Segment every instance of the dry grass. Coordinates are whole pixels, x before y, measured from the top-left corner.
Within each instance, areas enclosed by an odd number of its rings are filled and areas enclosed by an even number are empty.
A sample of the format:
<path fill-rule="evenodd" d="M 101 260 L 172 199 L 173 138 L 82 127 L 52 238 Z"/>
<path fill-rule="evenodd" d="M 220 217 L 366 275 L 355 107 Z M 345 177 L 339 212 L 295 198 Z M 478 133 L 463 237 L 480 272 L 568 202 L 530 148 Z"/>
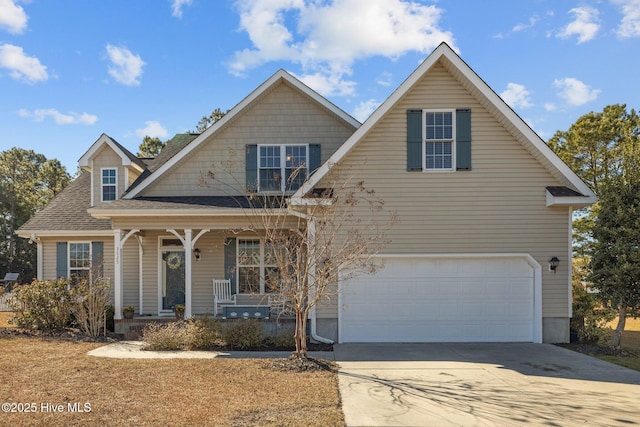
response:
<path fill-rule="evenodd" d="M 161 360 L 105 359 L 88 356 L 86 352 L 103 344 L 22 337 L 0 337 L 0 402 L 35 403 L 38 413 L 0 413 L 0 425 L 26 426 L 35 425 L 128 425 L 149 426 L 153 425 L 278 426 L 342 426 L 344 422 L 340 404 L 336 373 L 324 371 L 298 373 L 277 371 L 269 367 L 269 360 L 241 359 L 181 359 Z M 66 406 L 70 403 L 90 403 L 91 413 L 69 413 Z M 40 406 L 47 403 L 64 406 L 64 413 L 44 413 Z"/>
<path fill-rule="evenodd" d="M 0 312 L 0 328 L 9 327 L 14 327 L 8 323 L 8 320 L 13 316 L 13 312 Z"/>

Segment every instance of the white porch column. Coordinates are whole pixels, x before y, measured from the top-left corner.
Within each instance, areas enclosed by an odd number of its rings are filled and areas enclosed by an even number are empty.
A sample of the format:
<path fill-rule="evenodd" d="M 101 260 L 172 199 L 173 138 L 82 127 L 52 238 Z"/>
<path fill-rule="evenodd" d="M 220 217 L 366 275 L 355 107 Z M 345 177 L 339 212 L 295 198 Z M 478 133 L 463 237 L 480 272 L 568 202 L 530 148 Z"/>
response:
<path fill-rule="evenodd" d="M 122 289 L 123 267 L 121 258 L 122 238 L 122 230 L 118 229 L 114 231 L 114 319 L 120 320 L 122 317 L 123 302 L 122 297 L 123 294 Z"/>
<path fill-rule="evenodd" d="M 184 242 L 185 256 L 185 318 L 190 318 L 192 315 L 192 261 L 193 257 L 192 246 L 192 229 L 185 229 L 185 238 Z"/>

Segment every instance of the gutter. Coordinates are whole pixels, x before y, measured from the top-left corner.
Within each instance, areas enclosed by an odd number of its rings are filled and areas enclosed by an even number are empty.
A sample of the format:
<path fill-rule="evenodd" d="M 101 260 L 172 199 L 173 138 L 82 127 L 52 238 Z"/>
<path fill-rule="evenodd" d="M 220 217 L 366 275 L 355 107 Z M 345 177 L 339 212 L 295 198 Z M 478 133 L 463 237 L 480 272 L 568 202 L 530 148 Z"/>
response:
<path fill-rule="evenodd" d="M 309 317 L 311 322 L 310 327 L 310 334 L 312 339 L 318 342 L 326 344 L 334 344 L 334 341 L 328 338 L 321 336 L 317 334 L 317 324 L 316 309 L 315 305 L 310 308 Z M 288 212 L 294 216 L 305 219 L 309 219 L 307 214 L 300 212 L 295 211 L 288 206 L 287 208 Z M 313 233 L 315 233 L 315 227 L 313 227 Z"/>

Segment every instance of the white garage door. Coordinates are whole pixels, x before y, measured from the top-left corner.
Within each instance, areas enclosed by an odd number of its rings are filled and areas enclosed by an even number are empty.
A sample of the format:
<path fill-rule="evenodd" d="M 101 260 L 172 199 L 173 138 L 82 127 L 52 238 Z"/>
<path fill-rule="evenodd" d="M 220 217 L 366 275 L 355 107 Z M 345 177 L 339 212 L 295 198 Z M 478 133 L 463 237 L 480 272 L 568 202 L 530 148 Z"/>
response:
<path fill-rule="evenodd" d="M 524 258 L 503 257 L 471 258 L 389 258 L 383 259 L 385 267 L 374 276 L 364 276 L 341 283 L 339 330 L 339 342 L 532 342 L 534 331 L 534 271 Z"/>

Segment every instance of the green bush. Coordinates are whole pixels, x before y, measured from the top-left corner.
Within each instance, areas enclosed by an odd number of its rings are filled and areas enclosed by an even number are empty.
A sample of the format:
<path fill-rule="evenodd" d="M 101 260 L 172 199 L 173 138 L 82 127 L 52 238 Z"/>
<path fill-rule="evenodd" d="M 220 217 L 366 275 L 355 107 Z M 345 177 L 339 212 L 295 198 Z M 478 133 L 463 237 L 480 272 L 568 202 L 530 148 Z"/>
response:
<path fill-rule="evenodd" d="M 281 333 L 277 335 L 266 337 L 265 342 L 268 347 L 279 350 L 295 350 L 295 339 L 292 331 L 288 333 Z"/>
<path fill-rule="evenodd" d="M 15 293 L 10 305 L 14 313 L 13 323 L 18 327 L 24 329 L 36 329 L 46 331 L 50 331 L 62 329 L 68 326 L 71 316 L 71 301 L 70 294 L 67 289 L 69 284 L 68 280 L 62 278 L 55 281 L 43 281 L 35 280 L 29 285 L 20 286 Z"/>
<path fill-rule="evenodd" d="M 573 283 L 573 316 L 571 320 L 571 328 L 577 331 L 580 342 L 593 343 L 598 343 L 608 337 L 608 333 L 605 325 L 616 317 L 612 310 L 604 308 L 595 295 L 587 292 L 582 284 Z"/>
<path fill-rule="evenodd" d="M 222 332 L 223 341 L 231 348 L 237 350 L 247 350 L 259 348 L 263 345 L 264 337 L 265 334 L 263 325 L 261 321 L 257 319 L 244 319 L 228 323 Z"/>

